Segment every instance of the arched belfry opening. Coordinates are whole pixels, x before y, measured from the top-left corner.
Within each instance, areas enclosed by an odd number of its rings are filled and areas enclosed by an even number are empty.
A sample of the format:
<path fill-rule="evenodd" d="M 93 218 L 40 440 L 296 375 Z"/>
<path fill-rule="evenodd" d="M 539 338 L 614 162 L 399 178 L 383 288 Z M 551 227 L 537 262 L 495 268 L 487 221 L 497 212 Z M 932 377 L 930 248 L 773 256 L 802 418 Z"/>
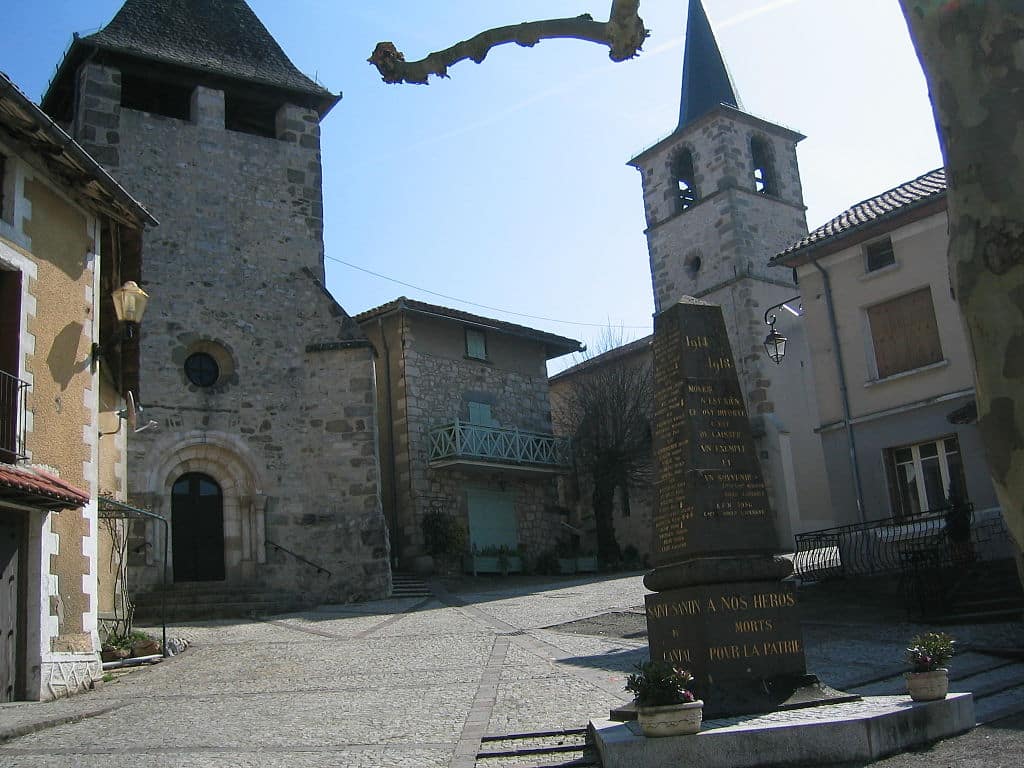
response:
<path fill-rule="evenodd" d="M 699 200 L 699 192 L 697 187 L 693 153 L 689 148 L 682 148 L 673 157 L 670 168 L 676 194 L 676 209 L 679 213 L 691 207 Z"/>
<path fill-rule="evenodd" d="M 750 142 L 750 147 L 753 172 L 754 188 L 757 193 L 767 196 L 776 196 L 778 192 L 778 185 L 771 150 L 766 139 L 754 136 Z"/>
<path fill-rule="evenodd" d="M 225 578 L 224 557 L 223 495 L 219 484 L 210 475 L 191 471 L 179 477 L 172 486 L 171 501 L 173 568 L 175 582 L 196 581 L 221 581 Z"/>

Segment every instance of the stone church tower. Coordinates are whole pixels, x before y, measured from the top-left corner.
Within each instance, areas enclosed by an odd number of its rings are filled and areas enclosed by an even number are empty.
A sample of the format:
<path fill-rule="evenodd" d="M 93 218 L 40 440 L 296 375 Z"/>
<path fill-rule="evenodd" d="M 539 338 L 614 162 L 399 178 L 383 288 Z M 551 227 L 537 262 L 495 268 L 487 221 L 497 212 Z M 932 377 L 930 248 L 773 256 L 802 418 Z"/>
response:
<path fill-rule="evenodd" d="M 390 588 L 387 535 L 378 495 L 372 349 L 364 335 L 325 289 L 320 121 L 340 99 L 298 71 L 243 0 L 128 0 L 109 24 L 92 36 L 75 38 L 45 96 L 42 106 L 152 211 L 161 225 L 145 233 L 143 285 L 152 298 L 141 328 L 141 425 L 153 419 L 159 427 L 129 434 L 130 500 L 170 519 L 170 571 L 177 593 L 205 594 L 195 582 L 216 582 L 217 595 L 272 593 L 283 602 L 383 597 Z M 164 563 L 161 529 L 149 523 L 144 540 L 133 542 L 132 588 L 158 585 Z"/>
<path fill-rule="evenodd" d="M 800 294 L 791 273 L 768 266 L 770 258 L 806 234 L 807 228 L 796 151 L 802 135 L 743 111 L 700 0 L 689 1 L 679 123 L 672 133 L 629 161 L 641 172 L 655 308 L 659 313 L 687 294 L 722 306 L 740 380 L 784 545 L 792 543 L 792 533 L 816 527 L 815 519 L 824 518 L 827 493 L 820 442 L 813 433 L 814 395 L 806 343 L 800 321 L 782 310 L 777 327 L 790 341 L 783 365 L 778 366 L 767 358 L 763 344 L 768 331 L 763 318 L 766 309 Z"/>

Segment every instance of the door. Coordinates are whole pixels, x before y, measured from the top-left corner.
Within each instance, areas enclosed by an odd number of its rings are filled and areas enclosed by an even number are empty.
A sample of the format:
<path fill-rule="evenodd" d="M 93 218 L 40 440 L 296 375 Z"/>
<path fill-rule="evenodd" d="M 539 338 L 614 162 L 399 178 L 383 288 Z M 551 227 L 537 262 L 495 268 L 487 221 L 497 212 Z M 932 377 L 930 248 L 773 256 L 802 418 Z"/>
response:
<path fill-rule="evenodd" d="M 0 512 L 0 702 L 13 701 L 20 697 L 19 672 L 19 660 L 23 657 L 19 646 L 22 639 L 19 597 L 20 591 L 19 571 L 24 530 L 24 524 L 22 518 L 9 516 L 7 512 Z"/>
<path fill-rule="evenodd" d="M 224 562 L 223 499 L 221 489 L 214 479 L 201 473 L 189 473 L 180 477 L 175 483 L 172 490 L 172 513 L 173 573 L 175 582 L 212 581 L 225 580 Z"/>
<path fill-rule="evenodd" d="M 506 547 L 510 550 L 518 549 L 517 529 L 513 494 L 495 491 L 469 489 L 467 494 L 470 534 L 470 547 L 472 551 L 482 551 L 486 549 Z"/>

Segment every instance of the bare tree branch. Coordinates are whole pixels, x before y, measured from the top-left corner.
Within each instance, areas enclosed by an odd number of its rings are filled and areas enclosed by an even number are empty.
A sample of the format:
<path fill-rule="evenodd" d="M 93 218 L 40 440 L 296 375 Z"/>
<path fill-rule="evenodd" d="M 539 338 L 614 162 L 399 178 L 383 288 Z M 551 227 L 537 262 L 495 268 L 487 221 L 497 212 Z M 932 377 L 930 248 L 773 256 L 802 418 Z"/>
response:
<path fill-rule="evenodd" d="M 444 50 L 432 53 L 419 61 L 407 62 L 403 53 L 391 42 L 378 42 L 368 62 L 377 67 L 385 83 L 400 83 L 427 84 L 429 75 L 447 77 L 448 68 L 462 60 L 470 59 L 477 63 L 482 62 L 492 47 L 512 42 L 525 47 L 532 47 L 543 39 L 572 38 L 608 45 L 612 61 L 622 61 L 636 56 L 648 34 L 638 13 L 640 0 L 613 0 L 608 22 L 596 22 L 589 13 L 577 17 L 535 21 L 489 29 Z"/>

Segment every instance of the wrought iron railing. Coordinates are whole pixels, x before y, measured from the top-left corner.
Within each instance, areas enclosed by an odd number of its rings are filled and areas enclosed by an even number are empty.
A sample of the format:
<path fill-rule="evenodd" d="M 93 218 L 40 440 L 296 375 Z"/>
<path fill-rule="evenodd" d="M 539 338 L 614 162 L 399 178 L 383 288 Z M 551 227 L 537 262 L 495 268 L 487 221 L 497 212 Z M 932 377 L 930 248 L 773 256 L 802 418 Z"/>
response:
<path fill-rule="evenodd" d="M 537 466 L 564 468 L 570 465 L 570 443 L 568 439 L 552 435 L 521 430 L 477 425 L 456 420 L 452 423 L 432 429 L 429 435 L 429 459 L 431 463 L 449 460 L 464 459 Z"/>
<path fill-rule="evenodd" d="M 26 404 L 26 394 L 29 384 L 8 373 L 0 371 L 0 461 L 10 463 L 27 458 L 25 448 Z"/>
<path fill-rule="evenodd" d="M 328 578 L 332 575 L 331 571 L 322 566 L 275 542 L 267 539 L 265 545 L 278 552 L 286 554 L 312 568 L 316 570 L 318 576 L 322 574 Z"/>
<path fill-rule="evenodd" d="M 947 508 L 942 508 L 899 519 L 891 518 L 830 528 L 796 535 L 796 546 L 794 558 L 794 572 L 805 581 L 815 581 L 835 577 L 879 575 L 904 571 L 909 562 L 926 554 L 949 562 L 954 555 L 954 547 L 947 534 Z M 972 516 L 973 508 L 967 503 L 965 513 Z M 977 537 L 978 531 L 972 527 L 972 537 Z"/>

